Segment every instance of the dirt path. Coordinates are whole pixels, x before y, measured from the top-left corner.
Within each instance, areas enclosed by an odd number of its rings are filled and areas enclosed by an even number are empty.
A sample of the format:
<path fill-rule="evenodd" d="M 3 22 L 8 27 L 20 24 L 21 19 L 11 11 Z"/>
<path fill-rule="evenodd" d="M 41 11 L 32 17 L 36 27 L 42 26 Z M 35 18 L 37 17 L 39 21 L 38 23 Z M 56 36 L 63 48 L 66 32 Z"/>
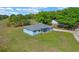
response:
<path fill-rule="evenodd" d="M 75 31 L 66 30 L 58 29 L 53 28 L 54 31 L 65 32 L 67 32 L 72 33 L 77 42 L 79 42 L 79 32 Z"/>
<path fill-rule="evenodd" d="M 74 32 L 72 33 L 77 41 L 78 43 L 79 41 L 79 33 L 78 32 Z"/>

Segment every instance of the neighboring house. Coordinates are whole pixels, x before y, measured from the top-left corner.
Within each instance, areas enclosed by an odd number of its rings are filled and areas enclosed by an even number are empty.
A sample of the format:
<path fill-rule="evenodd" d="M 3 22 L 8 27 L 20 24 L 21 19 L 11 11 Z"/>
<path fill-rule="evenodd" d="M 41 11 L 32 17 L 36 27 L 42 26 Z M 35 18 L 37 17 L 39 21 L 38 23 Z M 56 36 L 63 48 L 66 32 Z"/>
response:
<path fill-rule="evenodd" d="M 53 21 L 51 22 L 53 26 L 53 27 L 57 27 L 59 23 L 55 20 L 51 20 Z"/>
<path fill-rule="evenodd" d="M 43 32 L 47 32 L 53 29 L 51 28 L 53 27 L 40 23 L 38 24 L 27 26 L 23 29 L 23 32 L 28 33 L 26 34 L 32 35 L 32 36 Z"/>

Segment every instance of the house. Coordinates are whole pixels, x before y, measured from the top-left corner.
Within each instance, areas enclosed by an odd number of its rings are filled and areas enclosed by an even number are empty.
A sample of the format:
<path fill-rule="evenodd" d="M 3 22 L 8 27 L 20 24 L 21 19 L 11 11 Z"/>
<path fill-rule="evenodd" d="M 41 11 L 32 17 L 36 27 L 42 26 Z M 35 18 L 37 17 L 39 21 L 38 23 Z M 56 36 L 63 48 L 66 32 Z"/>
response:
<path fill-rule="evenodd" d="M 40 23 L 38 24 L 32 25 L 24 27 L 23 32 L 28 33 L 26 34 L 32 35 L 32 36 L 43 32 L 47 32 L 53 29 L 51 28 L 53 27 Z"/>
<path fill-rule="evenodd" d="M 59 23 L 55 20 L 52 20 L 52 24 L 57 24 Z"/>
<path fill-rule="evenodd" d="M 53 26 L 53 27 L 57 27 L 59 23 L 55 20 L 51 20 L 53 21 L 51 22 Z"/>

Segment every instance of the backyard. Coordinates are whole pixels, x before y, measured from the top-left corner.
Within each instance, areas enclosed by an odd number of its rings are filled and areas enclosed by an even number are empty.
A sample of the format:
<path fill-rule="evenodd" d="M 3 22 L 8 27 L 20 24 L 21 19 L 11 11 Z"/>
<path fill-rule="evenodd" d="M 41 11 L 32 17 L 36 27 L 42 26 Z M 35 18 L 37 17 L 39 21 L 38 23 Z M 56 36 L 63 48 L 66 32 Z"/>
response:
<path fill-rule="evenodd" d="M 5 22 L 1 23 L 3 22 L 0 22 L 0 51 L 31 51 L 29 52 L 34 51 L 39 51 L 37 52 L 44 51 L 79 51 L 79 42 L 78 44 L 71 33 L 63 32 L 59 32 L 51 31 L 47 33 L 43 33 L 35 36 L 30 36 L 25 33 L 22 31 L 22 27 L 12 28 L 14 27 L 6 27 L 4 23 Z"/>
<path fill-rule="evenodd" d="M 39 12 L 38 14 L 30 14 L 26 15 L 28 14 L 24 15 L 20 14 L 16 15 L 9 15 L 11 16 L 5 15 L 0 15 L 0 51 L 3 52 L 7 51 L 8 52 L 24 52 L 22 51 L 29 52 L 47 52 L 49 51 L 52 52 L 50 51 L 55 52 L 75 52 L 79 51 L 79 38 L 78 40 L 79 36 L 78 37 L 79 33 L 76 33 L 74 30 L 73 32 L 70 30 L 65 30 L 69 28 L 69 29 L 73 29 L 77 27 L 78 29 L 78 24 L 77 24 L 79 21 L 78 13 L 79 13 L 79 8 L 68 8 L 63 10 L 55 12 L 54 11 L 46 12 L 47 11 L 43 12 Z M 48 32 L 43 33 L 33 36 L 31 36 L 23 32 L 24 26 L 32 25 L 34 24 L 38 24 L 36 23 L 41 23 L 46 24 L 53 27 L 53 30 Z M 59 24 L 69 25 L 67 26 L 69 27 L 64 28 L 64 30 L 59 28 L 58 26 L 58 28 L 54 28 L 51 23 L 51 22 L 54 18 L 56 22 L 57 20 Z M 76 10 L 77 12 L 75 12 Z M 74 12 L 71 12 L 72 11 Z"/>

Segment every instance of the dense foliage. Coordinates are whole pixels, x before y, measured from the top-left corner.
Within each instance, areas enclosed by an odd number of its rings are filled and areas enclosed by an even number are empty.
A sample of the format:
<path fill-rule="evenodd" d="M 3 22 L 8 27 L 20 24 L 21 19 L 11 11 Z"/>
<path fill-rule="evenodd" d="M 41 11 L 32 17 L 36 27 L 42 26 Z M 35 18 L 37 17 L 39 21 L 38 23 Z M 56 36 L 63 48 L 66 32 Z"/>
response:
<path fill-rule="evenodd" d="M 51 22 L 53 15 L 50 14 L 50 12 L 39 12 L 36 16 L 36 21 L 46 24 L 51 24 Z"/>
<path fill-rule="evenodd" d="M 79 20 L 79 8 L 75 8 L 74 6 L 74 8 L 70 7 L 71 8 L 66 8 L 62 10 L 49 12 L 39 12 L 36 17 L 37 21 L 40 22 L 47 24 L 51 24 L 51 22 L 55 17 L 57 20 L 60 24 L 64 24 L 69 26 L 69 28 L 75 28 L 76 26 L 76 24 Z"/>
<path fill-rule="evenodd" d="M 11 15 L 8 20 L 8 26 L 13 26 L 17 27 L 20 26 L 29 25 L 30 23 L 29 19 L 27 18 L 28 17 L 20 14 L 16 15 Z"/>
<path fill-rule="evenodd" d="M 69 27 L 73 28 L 77 26 L 76 25 L 79 20 L 79 10 L 78 12 L 79 8 L 67 8 L 61 11 L 60 12 L 61 14 L 60 15 L 58 13 L 60 13 L 58 12 L 57 14 L 58 16 L 59 15 L 58 17 L 57 20 L 58 18 L 59 23 L 61 23 L 69 25 Z M 57 16 L 56 16 L 56 17 L 57 17 Z"/>
<path fill-rule="evenodd" d="M 75 28 L 77 26 L 77 22 L 79 22 L 79 8 L 75 7 L 72 8 L 71 6 L 70 8 L 66 8 L 62 10 L 54 11 L 48 11 L 50 12 L 44 11 L 37 13 L 39 14 L 35 14 L 21 15 L 22 14 L 17 15 L 13 15 L 9 16 L 8 24 L 9 25 L 18 26 L 22 26 L 30 24 L 29 18 L 30 19 L 32 19 L 36 21 L 36 22 L 40 22 L 46 24 L 51 24 L 51 22 L 54 18 L 55 19 L 61 24 L 68 25 L 69 28 Z M 4 15 L 0 15 L 0 20 L 8 17 L 8 16 Z"/>
<path fill-rule="evenodd" d="M 0 20 L 2 20 L 8 18 L 8 16 L 6 15 L 0 15 Z"/>

